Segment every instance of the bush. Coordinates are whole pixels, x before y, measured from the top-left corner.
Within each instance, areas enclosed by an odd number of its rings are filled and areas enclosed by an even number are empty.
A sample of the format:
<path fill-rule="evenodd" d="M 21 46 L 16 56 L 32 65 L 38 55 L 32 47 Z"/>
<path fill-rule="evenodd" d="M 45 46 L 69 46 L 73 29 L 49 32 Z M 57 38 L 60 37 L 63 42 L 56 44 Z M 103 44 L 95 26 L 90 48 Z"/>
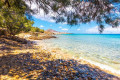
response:
<path fill-rule="evenodd" d="M 31 32 L 37 32 L 44 33 L 44 30 L 37 27 L 32 27 L 31 30 Z"/>
<path fill-rule="evenodd" d="M 0 29 L 0 35 L 7 35 L 7 30 L 5 29 Z"/>
<path fill-rule="evenodd" d="M 44 30 L 42 29 L 39 30 L 41 31 L 39 32 L 44 33 Z"/>

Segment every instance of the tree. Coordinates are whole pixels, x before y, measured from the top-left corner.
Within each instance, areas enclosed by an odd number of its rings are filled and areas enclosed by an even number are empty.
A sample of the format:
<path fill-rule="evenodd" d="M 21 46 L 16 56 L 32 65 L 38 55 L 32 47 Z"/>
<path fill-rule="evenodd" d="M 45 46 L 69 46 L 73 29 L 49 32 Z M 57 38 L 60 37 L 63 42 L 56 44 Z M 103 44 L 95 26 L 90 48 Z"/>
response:
<path fill-rule="evenodd" d="M 14 0 L 3 0 L 1 1 L 0 2 L 0 7 L 1 5 L 0 10 L 0 19 L 1 17 L 0 23 L 0 27 L 4 28 L 8 29 L 7 30 L 10 35 L 14 35 L 21 32 L 22 31 L 30 31 L 31 29 L 30 28 L 32 27 L 33 21 L 28 20 L 26 16 L 25 17 L 25 12 L 26 12 L 28 7 L 27 6 L 24 1 L 20 0 L 18 0 L 14 2 Z M 14 5 L 18 4 L 17 5 L 17 6 Z"/>
<path fill-rule="evenodd" d="M 115 12 L 120 10 L 116 7 L 112 5 L 120 3 L 120 0 L 34 0 L 35 4 L 36 3 L 38 7 L 44 10 L 47 15 L 50 11 L 54 12 L 55 16 L 53 16 L 53 19 L 55 19 L 57 23 L 60 22 L 65 22 L 70 25 L 76 25 L 82 23 L 87 23 L 91 21 L 96 21 L 96 22 L 99 26 L 99 28 L 98 28 L 100 32 L 102 32 L 104 28 L 104 24 L 108 24 L 112 26 L 113 27 L 117 27 L 119 24 L 120 19 L 119 14 L 118 16 Z M 33 0 L 24 0 L 26 1 L 30 1 L 30 3 L 34 1 Z"/>
<path fill-rule="evenodd" d="M 44 29 L 40 29 L 40 32 L 43 33 L 44 33 Z"/>
<path fill-rule="evenodd" d="M 96 21 L 96 22 L 99 26 L 99 31 L 102 32 L 104 28 L 104 25 L 105 23 L 110 25 L 114 27 L 118 26 L 119 24 L 120 19 L 118 14 L 113 13 L 118 9 L 114 6 L 111 5 L 118 3 L 116 4 L 120 3 L 120 1 L 118 0 L 23 0 L 25 1 L 21 0 L 2 0 L 4 3 L 5 6 L 6 4 L 8 8 L 11 8 L 11 1 L 14 5 L 14 7 L 20 10 L 21 10 L 21 5 L 22 5 L 26 6 L 25 10 L 23 11 L 24 13 L 25 14 L 30 17 L 30 15 L 35 13 L 39 12 L 39 9 L 43 9 L 46 14 L 47 14 L 52 11 L 53 13 L 54 11 L 55 16 L 53 16 L 53 19 L 55 19 L 57 23 L 60 22 L 65 22 L 69 24 L 70 25 L 76 25 L 82 23 L 87 23 L 91 21 Z M 35 10 L 31 10 L 31 8 L 27 6 L 27 2 L 32 3 L 30 4 L 34 3 L 36 4 L 38 8 Z"/>
<path fill-rule="evenodd" d="M 25 28 L 23 30 L 24 32 L 28 32 L 31 31 L 31 30 L 33 26 L 31 26 L 35 23 L 34 22 L 30 20 L 26 20 L 28 21 L 24 23 Z"/>
<path fill-rule="evenodd" d="M 31 32 L 37 32 L 44 33 L 44 30 L 37 27 L 32 27 L 31 30 Z"/>

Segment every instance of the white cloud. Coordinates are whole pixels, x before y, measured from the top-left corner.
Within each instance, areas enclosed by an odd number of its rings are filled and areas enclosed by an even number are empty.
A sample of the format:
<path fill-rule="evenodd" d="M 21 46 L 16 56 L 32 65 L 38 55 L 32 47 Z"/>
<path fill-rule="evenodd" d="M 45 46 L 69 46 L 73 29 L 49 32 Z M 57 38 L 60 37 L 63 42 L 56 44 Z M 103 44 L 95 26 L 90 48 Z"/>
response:
<path fill-rule="evenodd" d="M 110 4 L 110 7 L 114 7 L 114 5 L 112 4 Z"/>
<path fill-rule="evenodd" d="M 40 25 L 41 28 L 45 26 L 41 25 Z"/>
<path fill-rule="evenodd" d="M 39 19 L 50 22 L 54 22 L 56 21 L 51 18 L 54 14 L 53 13 L 45 14 L 43 10 L 41 9 L 39 13 L 34 15 L 33 16 L 38 19 Z"/>
<path fill-rule="evenodd" d="M 80 29 L 77 29 L 77 31 L 80 31 Z"/>
<path fill-rule="evenodd" d="M 119 11 L 115 11 L 116 14 L 120 14 L 120 12 Z"/>
<path fill-rule="evenodd" d="M 66 28 L 64 28 L 60 30 L 68 31 L 68 29 Z"/>
<path fill-rule="evenodd" d="M 72 12 L 70 11 L 74 12 L 76 10 L 71 7 L 73 6 L 68 6 L 66 9 L 67 12 Z"/>
<path fill-rule="evenodd" d="M 63 22 L 62 24 L 67 24 L 67 22 Z"/>
<path fill-rule="evenodd" d="M 54 20 L 50 17 L 55 16 L 57 15 L 50 10 L 50 13 L 49 14 L 45 14 L 44 10 L 42 9 L 41 8 L 37 14 L 33 14 L 31 15 L 35 17 L 35 18 L 47 21 L 51 22 L 55 22 L 55 20 Z M 37 5 L 34 1 L 31 5 L 29 2 L 26 2 L 27 5 L 31 7 L 32 10 L 34 10 L 38 9 Z"/>
<path fill-rule="evenodd" d="M 116 28 L 113 28 L 109 26 L 110 27 L 106 27 L 103 32 L 103 34 L 120 34 L 120 26 Z M 98 28 L 98 26 L 90 28 L 87 30 L 86 29 L 86 33 L 91 33 L 95 34 L 99 33 Z"/>
<path fill-rule="evenodd" d="M 99 33 L 98 28 L 98 26 L 90 28 L 87 30 L 86 29 L 86 33 Z"/>
<path fill-rule="evenodd" d="M 120 26 L 116 28 L 109 27 L 105 28 L 104 32 L 102 33 L 109 34 L 120 34 Z"/>
<path fill-rule="evenodd" d="M 50 22 L 57 22 L 55 20 L 50 17 L 54 17 L 59 16 L 57 14 L 59 13 L 55 12 L 57 13 L 53 12 L 50 8 L 49 10 L 49 14 L 45 14 L 44 10 L 42 9 L 41 8 L 37 14 L 33 14 L 31 15 L 35 17 L 35 18 L 39 19 Z M 34 10 L 38 9 L 37 5 L 34 1 L 31 5 L 29 2 L 25 1 L 27 5 L 31 7 L 32 10 Z M 69 11 L 73 10 L 72 7 L 69 6 L 66 10 Z M 62 23 L 63 25 L 68 23 L 65 22 Z"/>
<path fill-rule="evenodd" d="M 61 26 L 58 28 L 63 28 Z"/>

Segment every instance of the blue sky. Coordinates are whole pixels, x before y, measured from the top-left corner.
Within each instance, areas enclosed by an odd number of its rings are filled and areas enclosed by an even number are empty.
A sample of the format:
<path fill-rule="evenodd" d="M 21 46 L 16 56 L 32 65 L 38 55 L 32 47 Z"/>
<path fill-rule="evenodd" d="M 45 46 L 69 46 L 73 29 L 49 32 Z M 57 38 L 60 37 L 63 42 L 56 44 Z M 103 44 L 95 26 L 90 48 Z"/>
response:
<path fill-rule="evenodd" d="M 93 28 L 97 26 L 94 22 L 92 22 L 88 24 L 82 24 L 74 26 L 72 26 L 72 27 L 66 24 L 59 24 L 61 23 L 58 24 L 54 23 L 56 22 L 49 17 L 56 15 L 55 14 L 55 13 L 50 12 L 50 13 L 46 15 L 42 9 L 41 8 L 38 14 L 34 14 L 33 16 L 34 22 L 35 22 L 33 26 L 38 27 L 45 30 L 50 29 L 51 29 L 61 32 L 76 33 L 90 33 L 85 31 L 89 31 L 90 28 Z M 31 6 L 31 9 L 36 9 L 37 8 L 36 4 L 34 4 L 26 3 Z"/>
<path fill-rule="evenodd" d="M 98 25 L 93 21 L 89 23 L 85 24 L 82 24 L 74 26 L 70 26 L 66 24 L 59 23 L 55 23 L 55 22 L 48 18 L 48 19 L 41 17 L 43 18 L 36 16 L 38 17 L 34 16 L 33 17 L 34 22 L 35 22 L 33 26 L 38 27 L 41 29 L 48 30 L 46 29 L 51 29 L 61 32 L 75 33 L 86 34 L 98 34 L 99 33 L 98 29 Z M 120 27 L 116 28 L 112 28 L 111 26 L 107 25 L 106 24 L 105 29 L 103 33 L 104 34 L 120 34 Z"/>
<path fill-rule="evenodd" d="M 42 20 L 38 18 L 33 17 L 34 21 L 35 22 L 33 26 L 38 27 L 45 30 L 50 29 L 51 29 L 61 32 L 75 33 L 86 33 L 86 30 L 92 27 L 94 27 L 98 25 L 94 23 L 96 22 L 92 22 L 87 24 L 82 24 L 74 26 L 70 26 L 66 24 L 61 23 L 57 23 L 45 20 Z"/>
<path fill-rule="evenodd" d="M 50 12 L 47 16 L 41 8 L 40 11 L 38 14 L 33 15 L 34 22 L 35 22 L 33 26 L 38 27 L 45 30 L 50 29 L 51 29 L 61 32 L 75 33 L 79 33 L 83 34 L 87 33 L 88 34 L 98 34 L 99 33 L 98 29 L 98 25 L 93 21 L 87 24 L 82 24 L 74 26 L 72 26 L 72 27 L 66 24 L 59 24 L 61 23 L 58 24 L 54 23 L 56 22 L 49 17 L 56 15 L 55 14 L 55 13 Z M 120 26 L 117 28 L 112 28 L 111 26 L 107 25 L 105 25 L 105 28 L 103 34 L 120 34 Z M 30 3 L 26 3 L 32 7 L 30 8 L 32 9 L 36 9 L 37 8 L 36 4 L 32 4 L 30 5 Z M 120 15 L 120 12 L 118 11 L 113 12 Z"/>

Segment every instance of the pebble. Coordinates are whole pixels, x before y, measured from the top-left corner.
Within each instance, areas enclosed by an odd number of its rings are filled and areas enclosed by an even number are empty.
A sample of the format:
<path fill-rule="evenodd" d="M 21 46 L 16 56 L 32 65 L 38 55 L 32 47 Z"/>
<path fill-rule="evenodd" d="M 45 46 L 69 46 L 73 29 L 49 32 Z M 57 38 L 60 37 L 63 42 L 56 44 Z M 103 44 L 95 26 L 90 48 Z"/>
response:
<path fill-rule="evenodd" d="M 88 65 L 84 65 L 79 63 L 76 62 L 78 61 L 72 60 L 68 60 L 58 59 L 50 60 L 48 59 L 52 57 L 47 57 L 48 54 L 44 53 L 40 54 L 34 54 L 34 55 L 29 53 L 25 54 L 24 53 L 22 54 L 23 53 L 16 55 L 7 56 L 0 58 L 0 69 L 0 73 L 3 74 L 7 75 L 8 74 L 14 76 L 16 76 L 16 78 L 22 77 L 26 79 L 37 80 L 98 80 L 96 79 L 101 80 L 109 79 L 120 80 L 117 77 L 113 76 L 102 71 L 94 68 L 89 67 Z M 40 58 L 38 59 L 36 59 L 31 56 L 36 56 Z M 1 72 L 2 70 L 4 72 L 2 73 Z"/>

